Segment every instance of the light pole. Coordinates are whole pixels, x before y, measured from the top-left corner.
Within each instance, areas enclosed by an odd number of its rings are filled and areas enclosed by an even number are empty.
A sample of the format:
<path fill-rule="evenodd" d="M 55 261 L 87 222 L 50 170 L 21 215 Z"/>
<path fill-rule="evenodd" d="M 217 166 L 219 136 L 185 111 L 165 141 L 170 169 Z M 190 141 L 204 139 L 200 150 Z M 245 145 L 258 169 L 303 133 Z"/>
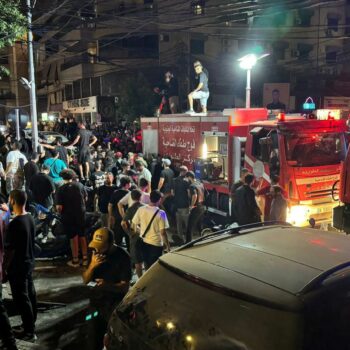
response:
<path fill-rule="evenodd" d="M 237 60 L 240 62 L 240 67 L 245 70 L 246 70 L 247 74 L 246 83 L 246 108 L 250 108 L 251 104 L 251 71 L 258 61 L 259 60 L 265 57 L 269 56 L 269 54 L 264 54 L 260 56 L 259 57 L 254 54 L 249 54 Z"/>
<path fill-rule="evenodd" d="M 26 0 L 27 8 L 28 32 L 28 61 L 29 65 L 28 69 L 29 73 L 29 80 L 28 84 L 24 83 L 29 87 L 30 101 L 31 116 L 32 132 L 32 141 L 33 151 L 37 151 L 39 143 L 38 142 L 38 136 L 37 113 L 36 91 L 35 76 L 34 61 L 33 44 L 32 21 L 32 9 L 31 0 Z"/>

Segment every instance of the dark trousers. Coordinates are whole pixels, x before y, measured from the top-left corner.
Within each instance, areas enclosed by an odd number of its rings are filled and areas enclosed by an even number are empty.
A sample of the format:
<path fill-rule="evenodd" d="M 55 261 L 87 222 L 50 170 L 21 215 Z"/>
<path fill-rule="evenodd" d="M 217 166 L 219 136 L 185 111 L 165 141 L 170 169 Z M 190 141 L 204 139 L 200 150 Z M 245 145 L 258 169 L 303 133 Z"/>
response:
<path fill-rule="evenodd" d="M 200 233 L 202 229 L 202 224 L 203 216 L 205 213 L 205 207 L 202 205 L 197 205 L 197 206 L 193 208 L 190 212 L 188 220 L 188 226 L 186 236 L 186 243 L 191 242 L 192 240 L 193 235 L 197 233 Z"/>
<path fill-rule="evenodd" d="M 25 334 L 26 333 L 33 334 L 35 329 L 35 324 L 37 316 L 37 306 L 36 293 L 31 273 L 23 276 L 17 275 L 9 277 L 9 281 L 11 289 L 13 299 L 14 303 L 20 314 L 22 321 Z"/>
<path fill-rule="evenodd" d="M 142 251 L 144 263 L 144 266 L 146 270 L 150 268 L 158 259 L 162 254 L 163 252 L 163 247 L 156 246 L 148 244 L 144 242 L 143 241 L 142 247 Z"/>
<path fill-rule="evenodd" d="M 9 349 L 16 349 L 16 344 L 14 336 L 12 332 L 12 331 L 9 319 L 4 305 L 2 297 L 2 285 L 0 280 L 0 337 L 2 341 L 4 346 Z"/>

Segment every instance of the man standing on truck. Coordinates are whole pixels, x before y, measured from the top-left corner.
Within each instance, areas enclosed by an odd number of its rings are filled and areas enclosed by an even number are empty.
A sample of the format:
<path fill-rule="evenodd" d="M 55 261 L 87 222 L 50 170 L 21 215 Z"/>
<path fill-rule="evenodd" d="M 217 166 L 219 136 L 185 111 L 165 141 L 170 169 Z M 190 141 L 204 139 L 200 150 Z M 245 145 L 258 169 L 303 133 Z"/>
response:
<path fill-rule="evenodd" d="M 200 100 L 201 108 L 203 113 L 207 113 L 207 101 L 209 97 L 208 79 L 208 74 L 207 70 L 203 67 L 200 61 L 195 61 L 194 63 L 194 67 L 197 77 L 195 78 L 200 80 L 196 88 L 188 95 L 189 109 L 186 113 L 189 114 L 194 113 L 193 104 L 193 100 Z"/>

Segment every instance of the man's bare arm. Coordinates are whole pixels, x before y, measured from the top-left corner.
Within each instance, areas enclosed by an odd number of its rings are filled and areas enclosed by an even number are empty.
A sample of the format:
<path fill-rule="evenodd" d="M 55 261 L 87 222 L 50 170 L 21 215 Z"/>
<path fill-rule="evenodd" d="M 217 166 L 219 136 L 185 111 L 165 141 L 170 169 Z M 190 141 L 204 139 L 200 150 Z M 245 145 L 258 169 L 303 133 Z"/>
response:
<path fill-rule="evenodd" d="M 97 139 L 95 135 L 92 135 L 93 139 L 91 143 L 90 142 L 89 147 L 93 146 L 97 141 Z"/>
<path fill-rule="evenodd" d="M 80 135 L 77 135 L 77 136 L 73 142 L 70 146 L 73 146 L 78 143 L 80 139 Z"/>

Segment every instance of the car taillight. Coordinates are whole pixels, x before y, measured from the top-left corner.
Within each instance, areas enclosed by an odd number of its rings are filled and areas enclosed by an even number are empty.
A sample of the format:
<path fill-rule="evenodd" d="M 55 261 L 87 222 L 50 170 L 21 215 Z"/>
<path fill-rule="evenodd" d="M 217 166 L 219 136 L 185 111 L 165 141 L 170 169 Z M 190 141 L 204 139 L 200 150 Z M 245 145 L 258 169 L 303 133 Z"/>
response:
<path fill-rule="evenodd" d="M 107 332 L 104 336 L 103 342 L 104 348 L 103 350 L 108 350 L 111 341 L 110 336 Z"/>

